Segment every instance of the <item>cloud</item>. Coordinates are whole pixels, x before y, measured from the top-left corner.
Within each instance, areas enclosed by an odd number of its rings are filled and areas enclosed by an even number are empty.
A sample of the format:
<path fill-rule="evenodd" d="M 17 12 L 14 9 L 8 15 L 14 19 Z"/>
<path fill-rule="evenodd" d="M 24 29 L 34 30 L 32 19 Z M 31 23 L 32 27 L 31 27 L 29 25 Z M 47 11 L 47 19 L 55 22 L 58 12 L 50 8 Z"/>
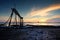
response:
<path fill-rule="evenodd" d="M 26 22 L 45 22 L 49 19 L 47 18 L 42 17 L 40 18 L 27 18 L 23 21 Z"/>
<path fill-rule="evenodd" d="M 60 9 L 60 4 L 53 4 L 51 5 L 50 5 L 42 9 L 36 9 L 34 8 L 28 13 L 27 18 L 28 16 L 32 17 L 38 15 L 42 17 L 49 15 L 48 11 L 49 12 L 55 10 Z"/>
<path fill-rule="evenodd" d="M 23 21 L 26 22 L 38 22 L 38 18 L 28 18 L 27 20 L 27 18 Z"/>
<path fill-rule="evenodd" d="M 49 17 L 45 17 L 35 18 L 27 18 L 23 21 L 26 22 L 60 22 L 60 15 L 55 15 L 53 16 L 52 16 L 48 18 Z"/>
<path fill-rule="evenodd" d="M 46 21 L 48 22 L 60 22 L 60 19 L 59 18 L 56 18 L 52 19 Z"/>
<path fill-rule="evenodd" d="M 49 19 L 50 20 L 54 19 L 55 18 L 60 18 L 60 15 L 56 15 L 50 18 L 46 18 L 44 17 L 50 14 L 51 13 L 47 13 L 54 10 L 60 9 L 60 4 L 54 4 L 50 5 L 44 8 L 40 9 L 32 8 L 33 9 L 29 12 L 28 13 L 25 18 L 27 18 L 23 20 L 26 22 L 33 22 L 44 21 L 45 19 L 45 21 Z M 6 16 L 2 16 L 4 17 L 0 16 L 0 21 L 3 21 L 1 22 L 5 21 L 7 21 L 5 20 L 9 18 Z M 36 16 L 39 15 L 40 16 L 39 20 L 38 18 L 29 18 L 35 16 Z M 40 18 L 43 17 L 45 18 Z"/>
<path fill-rule="evenodd" d="M 57 18 L 55 19 L 60 18 L 60 15 L 54 15 L 52 16 L 49 18 L 48 17 L 49 20 L 53 19 Z"/>
<path fill-rule="evenodd" d="M 55 15 L 51 18 L 60 18 L 60 15 Z"/>
<path fill-rule="evenodd" d="M 4 22 L 8 20 L 8 17 L 6 16 L 0 16 L 0 22 Z"/>
<path fill-rule="evenodd" d="M 55 15 L 53 16 L 46 21 L 48 22 L 60 22 L 60 15 Z"/>
<path fill-rule="evenodd" d="M 0 16 L 0 22 L 5 22 L 10 18 L 8 16 Z M 16 21 L 15 20 L 14 16 L 12 19 L 12 22 Z"/>
<path fill-rule="evenodd" d="M 40 22 L 45 20 L 46 23 L 47 20 L 51 20 L 55 18 L 60 18 L 60 15 L 56 15 L 49 18 L 47 16 L 51 14 L 49 12 L 51 11 L 60 9 L 60 4 L 53 4 L 51 5 L 50 5 L 44 8 L 40 9 L 38 9 L 34 8 L 36 7 L 32 8 L 33 9 L 29 12 L 28 13 L 25 17 L 26 18 L 25 21 L 28 22 L 28 21 L 33 22 L 39 21 Z M 33 16 L 37 16 L 38 14 L 39 18 L 39 19 L 36 17 Z M 46 15 L 47 18 L 45 18 Z M 32 18 L 33 17 L 35 18 Z M 42 17 L 43 17 L 43 18 L 42 19 Z"/>

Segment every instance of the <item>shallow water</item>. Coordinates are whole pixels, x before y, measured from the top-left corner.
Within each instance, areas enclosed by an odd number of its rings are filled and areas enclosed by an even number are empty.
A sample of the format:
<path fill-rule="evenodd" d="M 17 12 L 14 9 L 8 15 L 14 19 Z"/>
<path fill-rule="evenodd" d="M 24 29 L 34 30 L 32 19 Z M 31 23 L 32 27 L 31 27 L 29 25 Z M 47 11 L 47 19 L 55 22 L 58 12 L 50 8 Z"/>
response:
<path fill-rule="evenodd" d="M 28 24 L 33 25 L 49 25 L 60 26 L 60 23 L 24 23 L 24 25 Z"/>
<path fill-rule="evenodd" d="M 31 22 L 33 23 L 24 22 L 23 25 L 28 25 L 26 24 L 31 25 L 49 25 L 60 26 L 60 23 L 56 22 L 56 23 L 51 22 L 53 23 L 35 23 Z M 4 22 L 0 22 L 0 24 L 4 24 Z M 15 22 L 10 23 L 13 24 L 15 24 Z M 18 25 L 21 25 L 19 23 L 18 21 Z M 7 24 L 8 26 L 8 23 Z"/>

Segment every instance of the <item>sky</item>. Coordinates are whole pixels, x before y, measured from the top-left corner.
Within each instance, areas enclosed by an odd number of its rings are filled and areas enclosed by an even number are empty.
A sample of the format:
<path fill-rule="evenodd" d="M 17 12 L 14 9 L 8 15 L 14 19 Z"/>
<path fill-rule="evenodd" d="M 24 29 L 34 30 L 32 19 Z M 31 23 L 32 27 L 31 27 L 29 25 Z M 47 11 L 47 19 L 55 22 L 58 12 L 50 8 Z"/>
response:
<path fill-rule="evenodd" d="M 24 19 L 24 22 L 60 22 L 60 0 L 0 0 L 0 22 L 2 22 L 7 21 L 12 11 L 12 10 L 10 9 L 15 7 L 19 13 Z M 14 19 L 13 18 L 13 20 L 14 20 Z"/>

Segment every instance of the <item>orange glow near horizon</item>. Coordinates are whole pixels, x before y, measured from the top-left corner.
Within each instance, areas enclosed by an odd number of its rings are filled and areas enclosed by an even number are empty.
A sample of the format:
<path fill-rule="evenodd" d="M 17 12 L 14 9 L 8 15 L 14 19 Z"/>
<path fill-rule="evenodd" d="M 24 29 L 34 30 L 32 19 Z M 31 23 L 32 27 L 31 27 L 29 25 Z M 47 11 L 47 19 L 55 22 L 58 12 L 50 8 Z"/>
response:
<path fill-rule="evenodd" d="M 31 18 L 29 19 L 25 19 L 24 22 L 47 22 L 48 18 Z"/>
<path fill-rule="evenodd" d="M 47 22 L 48 18 L 40 18 L 40 22 Z"/>

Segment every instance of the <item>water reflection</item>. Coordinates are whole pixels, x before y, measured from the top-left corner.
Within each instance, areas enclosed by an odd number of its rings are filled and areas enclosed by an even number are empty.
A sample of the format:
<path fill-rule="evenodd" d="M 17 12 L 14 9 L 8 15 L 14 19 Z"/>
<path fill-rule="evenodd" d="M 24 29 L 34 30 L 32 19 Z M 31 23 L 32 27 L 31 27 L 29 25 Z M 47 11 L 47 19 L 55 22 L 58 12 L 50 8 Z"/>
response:
<path fill-rule="evenodd" d="M 26 24 L 33 25 L 49 25 L 60 26 L 60 23 L 24 23 L 24 25 L 28 25 Z"/>
<path fill-rule="evenodd" d="M 31 22 L 33 23 L 29 22 L 30 23 L 26 22 L 22 24 L 24 25 L 28 25 L 26 24 L 31 25 L 49 25 L 60 26 L 60 23 L 58 22 L 54 23 L 48 22 L 50 23 L 42 23 L 44 22 L 41 23 L 37 22 L 39 23 L 35 23 Z M 16 23 L 13 22 L 10 24 L 14 25 Z M 4 22 L 1 23 L 0 21 L 0 24 L 4 24 Z M 20 25 L 19 21 L 18 24 L 19 25 Z M 8 25 L 8 24 L 7 23 L 7 25 Z"/>

